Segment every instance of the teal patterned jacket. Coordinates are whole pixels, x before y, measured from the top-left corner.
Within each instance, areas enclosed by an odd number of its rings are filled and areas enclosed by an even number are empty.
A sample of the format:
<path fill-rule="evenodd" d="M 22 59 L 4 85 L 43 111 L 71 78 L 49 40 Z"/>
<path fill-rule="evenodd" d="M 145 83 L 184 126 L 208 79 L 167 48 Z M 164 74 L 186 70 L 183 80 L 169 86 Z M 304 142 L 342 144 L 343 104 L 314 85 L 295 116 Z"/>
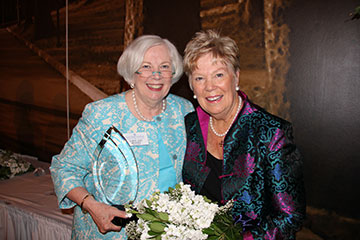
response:
<path fill-rule="evenodd" d="M 305 202 L 302 167 L 302 159 L 293 141 L 291 124 L 284 120 L 270 114 L 250 102 L 244 93 L 238 92 L 244 101 L 244 105 L 224 140 L 223 158 L 224 162 L 221 177 L 221 183 L 222 205 L 231 199 L 235 200 L 233 211 L 233 216 L 235 220 L 243 225 L 243 233 L 244 239 L 295 239 L 295 234 L 300 228 L 305 216 Z M 185 119 L 187 135 L 187 148 L 184 162 L 183 175 L 184 182 L 191 185 L 194 192 L 199 193 L 211 169 L 206 164 L 207 151 L 206 147 L 209 117 L 199 106 L 196 112 L 189 113 Z"/>
<path fill-rule="evenodd" d="M 71 137 L 64 147 L 60 154 L 53 157 L 51 167 L 51 173 L 60 208 L 65 209 L 76 206 L 74 212 L 72 239 L 126 239 L 124 231 L 118 232 L 110 232 L 106 234 L 101 234 L 89 214 L 83 214 L 80 208 L 76 204 L 66 197 L 67 193 L 75 187 L 83 187 L 96 196 L 92 172 L 93 160 L 93 154 L 97 146 L 107 129 L 112 126 L 116 127 L 121 133 L 133 133 L 146 132 L 149 141 L 149 145 L 139 146 L 132 146 L 132 149 L 138 162 L 140 175 L 140 184 L 136 202 L 149 197 L 158 189 L 159 163 L 158 131 L 160 131 L 163 140 L 173 162 L 178 182 L 182 181 L 182 175 L 181 173 L 185 151 L 186 141 L 184 118 L 186 114 L 194 110 L 192 104 L 188 101 L 180 97 L 170 94 L 166 97 L 167 103 L 166 110 L 162 113 L 154 118 L 156 122 L 149 122 L 141 121 L 134 117 L 127 107 L 125 100 L 125 92 L 88 104 L 85 108 L 81 117 L 77 125 L 74 129 Z"/>

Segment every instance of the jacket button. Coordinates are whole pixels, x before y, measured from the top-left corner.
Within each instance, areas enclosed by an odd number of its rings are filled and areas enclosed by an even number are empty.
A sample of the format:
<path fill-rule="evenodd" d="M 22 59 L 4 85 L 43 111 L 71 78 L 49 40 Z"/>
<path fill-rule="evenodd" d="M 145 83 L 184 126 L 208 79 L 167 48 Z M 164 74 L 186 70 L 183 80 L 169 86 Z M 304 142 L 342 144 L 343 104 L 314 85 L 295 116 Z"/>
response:
<path fill-rule="evenodd" d="M 177 159 L 177 155 L 174 154 L 173 157 L 174 161 L 175 160 Z"/>

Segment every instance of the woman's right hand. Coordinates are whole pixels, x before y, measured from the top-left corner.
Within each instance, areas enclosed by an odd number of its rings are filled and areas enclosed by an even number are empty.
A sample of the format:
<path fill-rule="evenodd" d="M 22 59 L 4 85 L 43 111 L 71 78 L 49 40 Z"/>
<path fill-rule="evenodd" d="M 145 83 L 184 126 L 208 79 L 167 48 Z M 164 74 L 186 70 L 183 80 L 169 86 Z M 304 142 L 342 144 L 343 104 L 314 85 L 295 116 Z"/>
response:
<path fill-rule="evenodd" d="M 119 231 L 123 228 L 120 226 L 118 226 L 112 223 L 112 220 L 116 217 L 126 218 L 126 212 L 116 209 L 118 208 L 96 201 L 92 196 L 87 198 L 86 198 L 83 203 L 83 210 L 87 211 L 91 216 L 93 220 L 97 226 L 99 231 L 103 234 L 104 234 L 110 231 Z"/>
<path fill-rule="evenodd" d="M 83 211 L 87 211 L 91 216 L 93 220 L 97 226 L 100 232 L 104 234 L 110 231 L 120 231 L 122 227 L 116 225 L 111 222 L 114 217 L 126 218 L 126 213 L 116 208 L 106 204 L 96 201 L 93 196 L 89 194 L 89 193 L 85 188 L 81 187 L 76 187 L 70 191 L 67 195 L 69 199 L 75 202 L 80 206 L 81 206 Z"/>

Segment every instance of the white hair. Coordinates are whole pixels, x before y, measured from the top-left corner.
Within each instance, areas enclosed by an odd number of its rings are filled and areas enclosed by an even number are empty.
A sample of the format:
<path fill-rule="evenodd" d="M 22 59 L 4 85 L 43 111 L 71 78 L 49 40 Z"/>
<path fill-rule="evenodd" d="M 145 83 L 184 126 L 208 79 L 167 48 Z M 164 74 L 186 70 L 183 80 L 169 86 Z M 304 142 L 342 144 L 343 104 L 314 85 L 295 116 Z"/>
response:
<path fill-rule="evenodd" d="M 128 84 L 134 83 L 134 75 L 136 71 L 140 68 L 145 54 L 148 49 L 155 46 L 162 45 L 166 46 L 169 52 L 171 60 L 172 67 L 174 74 L 172 78 L 172 84 L 176 83 L 179 80 L 183 73 L 183 69 L 182 58 L 175 46 L 169 41 L 158 36 L 154 35 L 144 35 L 137 38 L 132 42 L 128 46 L 120 57 L 117 64 L 117 71 L 124 79 Z"/>

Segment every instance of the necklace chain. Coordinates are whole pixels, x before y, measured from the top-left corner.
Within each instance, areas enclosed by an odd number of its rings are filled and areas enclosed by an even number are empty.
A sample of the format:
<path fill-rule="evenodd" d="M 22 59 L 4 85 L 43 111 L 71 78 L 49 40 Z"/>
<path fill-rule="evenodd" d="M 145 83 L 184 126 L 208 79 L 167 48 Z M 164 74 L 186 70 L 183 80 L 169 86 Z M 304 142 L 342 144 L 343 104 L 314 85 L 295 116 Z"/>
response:
<path fill-rule="evenodd" d="M 239 97 L 239 102 L 236 113 L 233 118 L 231 123 L 228 128 L 225 132 L 221 134 L 217 132 L 216 131 L 213 126 L 213 121 L 211 115 L 210 118 L 210 127 L 212 131 L 216 136 L 221 137 L 225 136 L 227 134 L 231 127 L 237 116 L 240 111 L 242 103 L 242 100 L 240 96 Z"/>
<path fill-rule="evenodd" d="M 138 115 L 141 119 L 145 121 L 152 122 L 155 120 L 153 119 L 149 119 L 143 116 L 139 110 L 137 104 L 135 96 L 135 90 L 133 90 L 132 93 L 132 99 L 134 104 L 135 110 Z M 161 114 L 165 111 L 166 105 L 166 101 L 164 98 L 162 101 L 162 109 L 160 113 Z"/>

